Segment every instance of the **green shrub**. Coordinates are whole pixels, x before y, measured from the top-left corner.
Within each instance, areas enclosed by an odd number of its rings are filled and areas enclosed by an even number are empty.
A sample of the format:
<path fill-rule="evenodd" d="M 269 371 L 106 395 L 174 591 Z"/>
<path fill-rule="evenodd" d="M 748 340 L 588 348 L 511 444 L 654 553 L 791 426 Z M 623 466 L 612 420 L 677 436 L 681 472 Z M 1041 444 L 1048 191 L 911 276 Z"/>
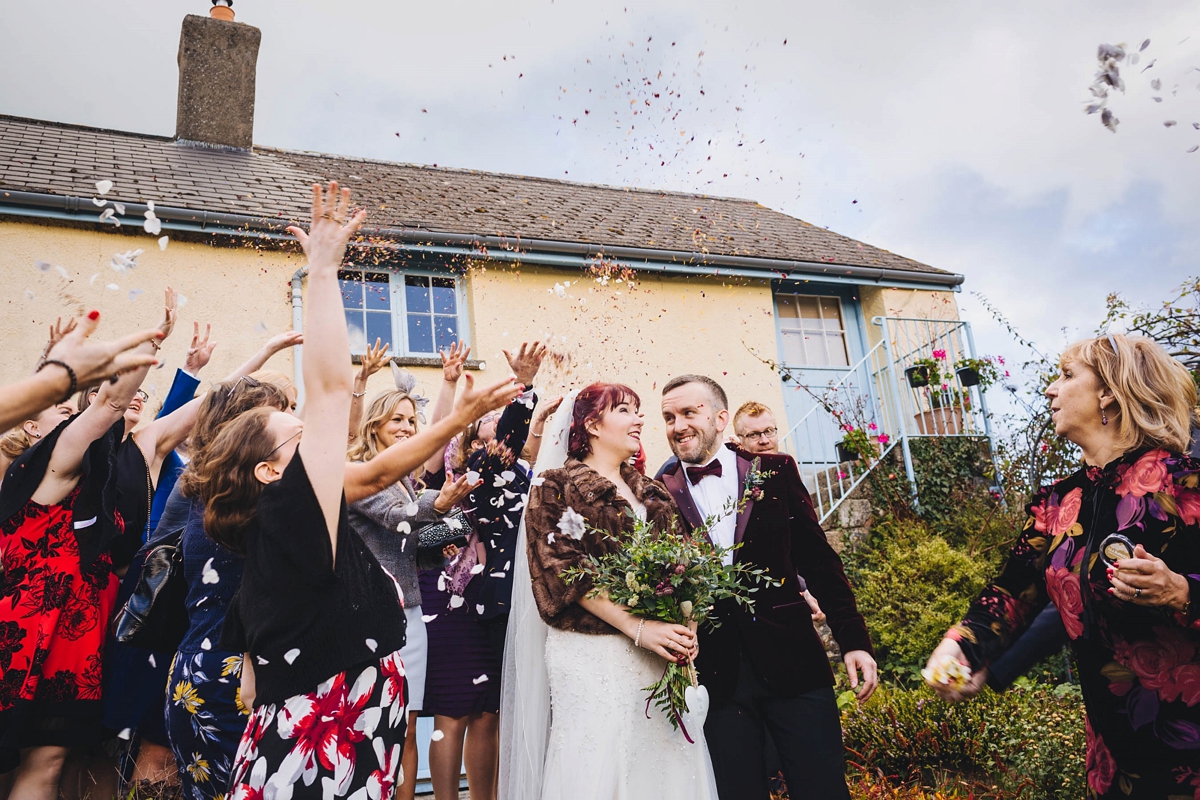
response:
<path fill-rule="evenodd" d="M 843 709 L 842 721 L 851 778 L 873 776 L 934 789 L 975 781 L 991 787 L 995 796 L 1026 800 L 1063 800 L 1084 796 L 1086 737 L 1082 699 L 1078 688 L 1067 683 L 1057 687 L 1027 683 L 999 696 L 987 689 L 969 703 L 949 704 L 937 699 L 928 688 L 909 690 L 881 687 L 868 703 Z"/>
<path fill-rule="evenodd" d="M 869 548 L 848 559 L 859 607 L 867 622 L 881 670 L 885 677 L 908 684 L 919 682 L 919 671 L 948 628 L 957 622 L 995 573 L 995 566 L 988 560 L 975 558 L 950 546 L 944 539 L 930 534 L 925 526 L 915 520 L 897 520 L 875 525 Z"/>

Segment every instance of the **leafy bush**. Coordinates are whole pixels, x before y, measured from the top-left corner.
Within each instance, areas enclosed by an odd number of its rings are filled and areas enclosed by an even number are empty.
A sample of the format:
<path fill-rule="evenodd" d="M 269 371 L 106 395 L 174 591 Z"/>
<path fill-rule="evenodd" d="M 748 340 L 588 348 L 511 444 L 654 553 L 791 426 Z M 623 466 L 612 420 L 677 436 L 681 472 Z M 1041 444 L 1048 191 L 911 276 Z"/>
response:
<path fill-rule="evenodd" d="M 919 682 L 919 671 L 948 628 L 960 620 L 971 602 L 982 590 L 996 571 L 990 560 L 972 558 L 967 552 L 955 549 L 943 538 L 931 534 L 919 521 L 897 520 L 876 524 L 869 548 L 847 558 L 859 608 L 866 620 L 884 677 L 910 684 Z"/>
<path fill-rule="evenodd" d="M 1082 699 L 1078 688 L 1068 683 L 1057 687 L 1026 683 L 1000 696 L 987 689 L 969 703 L 949 704 L 937 699 L 928 688 L 909 690 L 881 687 L 868 703 L 844 709 L 842 721 L 851 777 L 856 781 L 917 786 L 946 792 L 946 798 L 963 786 L 980 786 L 993 797 L 1017 800 L 1062 800 L 1084 796 L 1086 737 Z M 861 797 L 906 798 L 917 795 L 879 793 Z"/>

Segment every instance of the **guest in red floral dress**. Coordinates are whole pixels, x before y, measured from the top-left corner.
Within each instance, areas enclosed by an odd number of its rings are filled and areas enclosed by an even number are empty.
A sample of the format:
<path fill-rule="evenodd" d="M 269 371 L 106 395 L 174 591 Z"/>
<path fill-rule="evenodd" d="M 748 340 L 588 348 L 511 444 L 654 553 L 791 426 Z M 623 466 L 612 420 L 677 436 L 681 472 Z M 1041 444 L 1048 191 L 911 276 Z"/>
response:
<path fill-rule="evenodd" d="M 989 663 L 1005 651 L 1050 600 L 1058 607 L 1078 664 L 1087 718 L 1087 782 L 1091 798 L 1200 798 L 1200 463 L 1185 456 L 1197 395 L 1190 373 L 1151 340 L 1112 335 L 1073 344 L 1062 356 L 1060 377 L 1047 389 L 1057 433 L 1081 446 L 1085 466 L 1069 477 L 1039 491 L 1030 504 L 1025 528 L 1000 575 L 930 657 L 931 668 L 955 658 L 975 670 L 971 686 L 979 686 Z M 945 699 L 956 700 L 971 694 L 943 684 L 934 686 Z"/>
<path fill-rule="evenodd" d="M 10 796 L 25 798 L 57 798 L 59 776 L 68 748 L 99 740 L 101 715 L 101 666 L 105 635 L 117 592 L 117 581 L 112 572 L 110 550 L 124 536 L 124 525 L 116 509 L 115 452 L 124 430 L 122 416 L 146 371 L 140 369 L 101 389 L 100 399 L 85 411 L 60 423 L 68 414 L 52 408 L 22 427 L 35 443 L 10 466 L 0 491 L 0 558 L 4 567 L 0 586 L 0 770 L 18 769 Z"/>

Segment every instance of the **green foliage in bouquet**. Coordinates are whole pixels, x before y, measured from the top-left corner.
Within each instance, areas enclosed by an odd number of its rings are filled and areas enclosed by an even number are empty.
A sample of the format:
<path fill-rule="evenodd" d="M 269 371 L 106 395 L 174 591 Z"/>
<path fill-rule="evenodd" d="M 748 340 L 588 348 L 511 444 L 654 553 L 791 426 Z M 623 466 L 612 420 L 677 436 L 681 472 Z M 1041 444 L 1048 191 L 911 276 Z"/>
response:
<path fill-rule="evenodd" d="M 710 616 L 717 600 L 732 599 L 749 610 L 754 606 L 750 595 L 762 585 L 780 585 L 767 576 L 767 571 L 740 564 L 724 565 L 723 559 L 733 548 L 723 548 L 710 542 L 706 533 L 719 517 L 710 517 L 700 529 L 682 536 L 658 530 L 652 523 L 635 518 L 631 535 L 620 537 L 621 548 L 613 553 L 586 560 L 582 565 L 565 570 L 561 577 L 569 584 L 588 578 L 592 585 L 588 597 L 605 597 L 640 618 L 684 625 L 695 624 L 716 627 L 720 621 Z M 660 680 L 645 690 L 649 692 L 647 710 L 652 703 L 667 716 L 676 730 L 681 728 L 681 715 L 688 709 L 684 698 L 687 687 L 696 685 L 694 669 L 690 663 L 680 664 L 669 662 Z M 593 528 L 593 532 L 608 538 L 615 538 L 606 532 Z"/>

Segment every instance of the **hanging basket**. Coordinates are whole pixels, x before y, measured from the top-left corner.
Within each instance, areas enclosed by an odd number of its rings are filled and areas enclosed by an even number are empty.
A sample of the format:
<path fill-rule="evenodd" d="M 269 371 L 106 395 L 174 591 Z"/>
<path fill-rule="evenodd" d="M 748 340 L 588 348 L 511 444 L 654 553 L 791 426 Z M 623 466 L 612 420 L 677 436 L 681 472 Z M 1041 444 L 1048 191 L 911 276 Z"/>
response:
<path fill-rule="evenodd" d="M 928 386 L 930 381 L 930 371 L 928 365 L 914 365 L 905 369 L 905 375 L 909 385 L 913 388 L 918 388 Z"/>
<path fill-rule="evenodd" d="M 956 370 L 956 375 L 961 386 L 966 387 L 976 386 L 980 384 L 980 376 L 977 370 L 972 367 L 963 367 Z"/>
<path fill-rule="evenodd" d="M 857 451 L 847 446 L 844 441 L 839 441 L 836 445 L 838 463 L 851 463 L 859 461 L 861 457 Z"/>

